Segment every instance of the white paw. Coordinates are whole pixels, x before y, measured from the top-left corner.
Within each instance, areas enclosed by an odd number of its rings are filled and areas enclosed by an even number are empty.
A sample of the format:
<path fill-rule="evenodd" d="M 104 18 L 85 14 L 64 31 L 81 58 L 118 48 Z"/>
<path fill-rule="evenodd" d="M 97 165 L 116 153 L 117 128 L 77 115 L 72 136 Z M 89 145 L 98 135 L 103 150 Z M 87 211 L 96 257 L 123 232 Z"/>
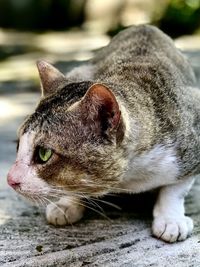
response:
<path fill-rule="evenodd" d="M 152 229 L 153 235 L 160 239 L 161 239 L 167 242 L 173 243 L 173 242 L 185 240 L 191 233 L 193 229 L 193 222 L 190 218 L 185 216 L 178 218 L 170 218 L 162 216 L 163 217 L 156 217 L 153 222 Z"/>
<path fill-rule="evenodd" d="M 55 203 L 49 204 L 46 209 L 46 217 L 48 222 L 56 226 L 63 226 L 65 225 L 74 223 L 78 221 L 82 218 L 84 210 L 84 207 L 80 205 L 68 205 L 68 206 L 60 204 L 61 203 L 57 202 Z"/>

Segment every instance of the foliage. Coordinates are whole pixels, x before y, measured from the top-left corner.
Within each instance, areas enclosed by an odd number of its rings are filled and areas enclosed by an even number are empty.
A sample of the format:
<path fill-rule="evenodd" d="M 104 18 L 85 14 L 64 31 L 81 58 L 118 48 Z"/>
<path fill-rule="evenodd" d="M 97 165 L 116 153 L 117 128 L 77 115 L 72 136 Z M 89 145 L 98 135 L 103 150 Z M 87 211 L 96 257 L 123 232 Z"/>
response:
<path fill-rule="evenodd" d="M 199 26 L 200 28 L 200 0 L 171 0 L 167 8 L 163 17 L 160 21 L 159 24 L 160 28 L 166 32 L 173 37 L 176 37 L 183 34 L 190 34 L 194 32 Z"/>
<path fill-rule="evenodd" d="M 13 28 L 21 30 L 49 30 L 47 29 L 61 30 L 71 26 L 78 25 L 83 22 L 83 6 L 84 0 L 16 0 L 0 0 L 0 26 L 6 28 Z"/>

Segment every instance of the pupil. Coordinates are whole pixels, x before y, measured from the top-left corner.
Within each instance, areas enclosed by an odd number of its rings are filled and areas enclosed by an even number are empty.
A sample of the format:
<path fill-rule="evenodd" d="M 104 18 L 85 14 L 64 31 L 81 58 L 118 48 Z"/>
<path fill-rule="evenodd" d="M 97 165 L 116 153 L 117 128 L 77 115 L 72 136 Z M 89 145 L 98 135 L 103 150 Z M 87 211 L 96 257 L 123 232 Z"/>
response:
<path fill-rule="evenodd" d="M 50 158 L 51 154 L 51 150 L 50 149 L 40 148 L 40 152 L 39 150 L 41 160 L 45 162 Z"/>
<path fill-rule="evenodd" d="M 46 152 L 43 148 L 41 152 L 43 159 L 45 157 L 46 153 Z"/>

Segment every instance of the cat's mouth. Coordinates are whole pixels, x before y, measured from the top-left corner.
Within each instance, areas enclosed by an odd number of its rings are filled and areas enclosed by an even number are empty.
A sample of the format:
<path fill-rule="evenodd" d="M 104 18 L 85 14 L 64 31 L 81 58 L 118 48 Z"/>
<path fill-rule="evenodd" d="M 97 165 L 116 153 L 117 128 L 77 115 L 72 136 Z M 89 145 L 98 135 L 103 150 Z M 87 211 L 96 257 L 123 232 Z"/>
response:
<path fill-rule="evenodd" d="M 42 206 L 46 207 L 49 204 L 55 201 L 59 200 L 60 197 L 61 199 L 61 195 L 52 194 L 50 190 L 43 190 L 43 189 L 36 191 L 32 191 L 34 190 L 28 189 L 24 190 L 19 187 L 15 189 L 16 192 L 30 202 L 37 205 L 38 206 Z M 63 194 L 62 196 L 64 196 Z"/>
<path fill-rule="evenodd" d="M 49 204 L 53 200 L 58 199 L 64 197 L 72 197 L 80 199 L 96 198 L 101 197 L 107 194 L 112 191 L 113 182 L 106 185 L 101 183 L 97 183 L 89 177 L 76 177 L 76 179 L 70 180 L 65 180 L 64 185 L 63 183 L 59 185 L 57 182 L 51 183 L 48 182 L 38 176 L 37 173 L 33 167 L 21 162 L 15 162 L 8 174 L 7 179 L 10 186 L 18 193 L 33 202 L 44 204 Z"/>

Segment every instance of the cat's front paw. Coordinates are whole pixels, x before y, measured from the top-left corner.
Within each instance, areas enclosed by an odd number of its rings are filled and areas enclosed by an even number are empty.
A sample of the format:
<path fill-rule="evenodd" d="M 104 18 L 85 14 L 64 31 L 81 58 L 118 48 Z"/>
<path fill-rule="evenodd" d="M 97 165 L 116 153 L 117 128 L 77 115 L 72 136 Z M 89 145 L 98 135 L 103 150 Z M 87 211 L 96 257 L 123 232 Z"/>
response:
<path fill-rule="evenodd" d="M 67 203 L 65 200 L 65 203 L 62 203 L 62 201 L 57 201 L 59 202 L 53 203 L 48 205 L 46 209 L 46 217 L 48 222 L 56 226 L 63 226 L 65 225 L 74 223 L 78 221 L 82 218 L 84 211 L 84 207 L 80 205 L 76 205 L 71 203 Z"/>
<path fill-rule="evenodd" d="M 156 217 L 153 222 L 152 229 L 153 235 L 160 239 L 161 239 L 167 242 L 173 243 L 173 242 L 185 240 L 191 233 L 193 229 L 193 221 L 189 217 L 185 216 L 178 218 L 170 218 L 162 216 L 163 217 Z"/>

